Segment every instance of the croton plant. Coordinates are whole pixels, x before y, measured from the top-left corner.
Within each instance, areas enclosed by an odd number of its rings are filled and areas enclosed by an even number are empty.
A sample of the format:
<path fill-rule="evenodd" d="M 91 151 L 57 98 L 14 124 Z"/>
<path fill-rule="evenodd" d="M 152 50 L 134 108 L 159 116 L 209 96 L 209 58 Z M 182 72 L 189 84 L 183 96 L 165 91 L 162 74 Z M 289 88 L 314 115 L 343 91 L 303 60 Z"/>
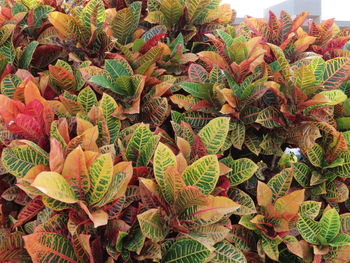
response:
<path fill-rule="evenodd" d="M 240 25 L 234 24 L 235 12 L 218 0 L 93 0 L 89 1 L 35 0 L 0 0 L 0 262 L 56 262 L 83 263 L 144 262 L 203 263 L 286 262 L 341 263 L 350 262 L 350 77 L 350 29 L 340 29 L 331 19 L 318 24 L 308 20 L 308 13 L 304 12 L 294 18 L 284 11 L 278 16 L 270 11 L 269 19 L 247 17 Z"/>

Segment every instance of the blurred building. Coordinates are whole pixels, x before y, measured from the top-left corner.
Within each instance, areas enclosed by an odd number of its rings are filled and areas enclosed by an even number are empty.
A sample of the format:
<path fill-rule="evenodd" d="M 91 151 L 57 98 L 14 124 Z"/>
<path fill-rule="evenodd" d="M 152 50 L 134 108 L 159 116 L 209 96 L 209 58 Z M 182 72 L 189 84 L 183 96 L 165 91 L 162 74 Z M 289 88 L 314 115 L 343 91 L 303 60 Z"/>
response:
<path fill-rule="evenodd" d="M 223 2 L 231 4 L 231 7 L 237 11 L 237 23 L 241 22 L 245 16 L 262 17 L 268 17 L 268 11 L 271 10 L 278 15 L 281 10 L 285 10 L 293 16 L 295 16 L 303 11 L 308 11 L 310 14 L 309 18 L 314 20 L 318 23 L 326 19 L 335 18 L 335 22 L 342 27 L 350 27 L 350 0 L 223 0 Z"/>

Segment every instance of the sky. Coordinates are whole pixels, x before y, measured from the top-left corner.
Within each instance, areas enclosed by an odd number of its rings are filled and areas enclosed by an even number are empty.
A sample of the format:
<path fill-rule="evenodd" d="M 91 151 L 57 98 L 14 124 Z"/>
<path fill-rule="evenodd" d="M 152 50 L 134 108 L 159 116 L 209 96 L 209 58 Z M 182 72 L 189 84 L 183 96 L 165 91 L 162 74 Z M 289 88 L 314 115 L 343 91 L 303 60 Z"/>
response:
<path fill-rule="evenodd" d="M 273 5 L 279 4 L 287 0 L 224 0 L 221 2 L 231 4 L 231 7 L 237 11 L 237 17 L 244 17 L 245 15 L 249 15 L 255 17 L 264 17 L 264 10 L 270 6 L 275 6 Z M 322 9 L 321 18 L 322 20 L 332 18 L 334 18 L 339 21 L 350 21 L 350 0 L 322 0 Z M 303 0 L 306 2 L 309 0 Z"/>

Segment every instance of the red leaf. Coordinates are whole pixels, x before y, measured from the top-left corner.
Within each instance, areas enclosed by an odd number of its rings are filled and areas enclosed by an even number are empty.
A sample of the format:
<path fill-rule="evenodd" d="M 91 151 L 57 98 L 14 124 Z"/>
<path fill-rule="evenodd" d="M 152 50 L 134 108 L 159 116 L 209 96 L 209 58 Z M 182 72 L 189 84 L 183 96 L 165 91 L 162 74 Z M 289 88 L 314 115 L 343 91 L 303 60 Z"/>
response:
<path fill-rule="evenodd" d="M 205 146 L 203 142 L 199 136 L 197 135 L 195 135 L 193 145 L 192 143 L 191 154 L 191 159 L 194 158 L 200 158 L 206 155 L 207 155 L 207 151 Z"/>
<path fill-rule="evenodd" d="M 28 203 L 27 204 L 20 212 L 18 216 L 18 221 L 14 224 L 13 228 L 15 228 L 22 225 L 27 222 L 38 214 L 44 207 L 44 205 L 41 200 L 41 196 L 37 196 Z"/>
<path fill-rule="evenodd" d="M 148 51 L 157 44 L 159 40 L 166 36 L 166 33 L 160 33 L 154 36 L 146 42 L 140 47 L 139 52 L 144 53 L 146 53 Z"/>

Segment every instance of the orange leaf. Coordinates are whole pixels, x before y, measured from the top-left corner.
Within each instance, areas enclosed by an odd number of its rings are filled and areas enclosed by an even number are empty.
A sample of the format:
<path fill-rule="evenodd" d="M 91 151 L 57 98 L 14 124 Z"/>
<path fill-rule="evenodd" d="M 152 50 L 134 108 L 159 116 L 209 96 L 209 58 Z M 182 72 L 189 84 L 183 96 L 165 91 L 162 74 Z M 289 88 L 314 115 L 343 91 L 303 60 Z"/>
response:
<path fill-rule="evenodd" d="M 270 204 L 272 204 L 272 191 L 265 183 L 258 181 L 257 192 L 257 199 L 259 206 L 265 206 L 265 207 Z"/>
<path fill-rule="evenodd" d="M 80 200 L 82 200 L 83 194 L 88 192 L 90 188 L 90 184 L 88 172 L 86 165 L 85 156 L 82 149 L 79 145 L 78 147 L 68 154 L 64 163 L 62 174 L 65 179 L 66 179 L 78 196 L 80 196 Z"/>

